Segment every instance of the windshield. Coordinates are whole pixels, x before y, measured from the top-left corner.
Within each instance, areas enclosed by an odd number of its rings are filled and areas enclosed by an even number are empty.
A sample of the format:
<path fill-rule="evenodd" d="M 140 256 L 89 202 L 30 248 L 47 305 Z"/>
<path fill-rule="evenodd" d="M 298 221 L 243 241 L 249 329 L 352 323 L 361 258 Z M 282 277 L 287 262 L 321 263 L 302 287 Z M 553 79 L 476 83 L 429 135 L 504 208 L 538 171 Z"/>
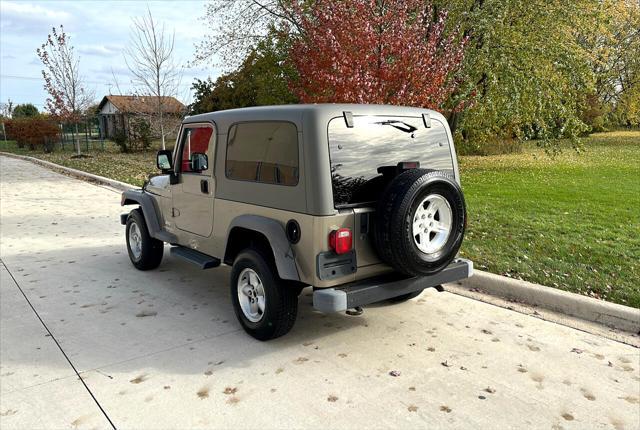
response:
<path fill-rule="evenodd" d="M 375 189 L 376 194 L 381 192 L 382 176 L 378 172 L 378 168 L 385 166 L 396 166 L 402 162 L 420 162 L 420 167 L 447 171 L 453 174 L 453 162 L 445 126 L 440 121 L 432 119 L 432 128 L 426 128 L 421 117 L 354 116 L 354 128 L 348 128 L 342 117 L 332 119 L 329 123 L 328 132 L 334 203 L 335 207 L 365 203 L 376 199 L 369 189 Z M 368 192 L 362 192 L 366 187 Z"/>

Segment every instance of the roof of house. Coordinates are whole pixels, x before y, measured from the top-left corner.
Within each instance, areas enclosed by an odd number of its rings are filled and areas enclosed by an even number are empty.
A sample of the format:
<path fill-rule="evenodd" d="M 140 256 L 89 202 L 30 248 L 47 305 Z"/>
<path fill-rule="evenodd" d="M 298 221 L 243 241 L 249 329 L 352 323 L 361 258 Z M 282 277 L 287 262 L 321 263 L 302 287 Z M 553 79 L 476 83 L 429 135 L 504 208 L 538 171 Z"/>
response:
<path fill-rule="evenodd" d="M 156 111 L 158 97 L 152 96 L 122 95 L 106 95 L 99 104 L 100 111 L 109 100 L 121 113 L 152 113 Z M 164 112 L 175 113 L 181 113 L 185 110 L 185 106 L 174 97 L 162 96 L 164 108 Z"/>

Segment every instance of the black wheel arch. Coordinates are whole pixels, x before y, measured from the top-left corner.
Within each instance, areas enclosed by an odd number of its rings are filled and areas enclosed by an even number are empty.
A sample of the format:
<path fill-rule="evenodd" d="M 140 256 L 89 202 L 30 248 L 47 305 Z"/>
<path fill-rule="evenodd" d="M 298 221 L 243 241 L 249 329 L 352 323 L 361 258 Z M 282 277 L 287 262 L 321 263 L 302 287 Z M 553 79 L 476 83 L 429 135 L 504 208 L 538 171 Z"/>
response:
<path fill-rule="evenodd" d="M 300 281 L 300 278 L 295 259 L 295 252 L 287 238 L 285 229 L 281 222 L 267 217 L 256 215 L 240 215 L 230 223 L 226 237 L 225 250 L 223 261 L 226 264 L 231 265 L 238 254 L 247 248 L 259 248 L 269 253 L 276 268 L 278 276 L 283 280 Z"/>
<path fill-rule="evenodd" d="M 151 237 L 166 242 L 171 243 L 176 241 L 175 237 L 163 230 L 162 230 L 160 222 L 159 211 L 156 200 L 142 189 L 132 189 L 122 193 L 121 206 L 134 205 L 139 205 L 141 210 L 148 230 Z"/>

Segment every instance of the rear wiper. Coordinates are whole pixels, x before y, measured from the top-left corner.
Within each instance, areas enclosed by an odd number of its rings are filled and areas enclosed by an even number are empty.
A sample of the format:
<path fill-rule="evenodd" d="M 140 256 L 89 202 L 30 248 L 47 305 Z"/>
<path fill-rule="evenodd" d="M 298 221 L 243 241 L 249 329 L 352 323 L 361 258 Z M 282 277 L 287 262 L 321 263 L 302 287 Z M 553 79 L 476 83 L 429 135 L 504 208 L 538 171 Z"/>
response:
<path fill-rule="evenodd" d="M 388 120 L 386 121 L 376 122 L 375 124 L 385 125 L 389 125 L 397 129 L 406 133 L 410 134 L 416 131 L 418 129 L 412 125 L 398 120 Z"/>

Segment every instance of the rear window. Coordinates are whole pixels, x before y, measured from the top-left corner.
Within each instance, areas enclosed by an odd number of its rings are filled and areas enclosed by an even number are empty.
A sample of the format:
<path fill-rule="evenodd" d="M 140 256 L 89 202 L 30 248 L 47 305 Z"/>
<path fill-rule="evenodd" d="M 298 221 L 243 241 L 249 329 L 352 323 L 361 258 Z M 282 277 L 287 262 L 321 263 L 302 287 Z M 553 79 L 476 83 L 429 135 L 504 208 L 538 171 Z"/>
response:
<path fill-rule="evenodd" d="M 247 122 L 234 125 L 229 129 L 226 162 L 226 176 L 230 179 L 293 186 L 298 185 L 298 133 L 295 125 L 288 122 L 264 121 L 266 122 Z"/>
<path fill-rule="evenodd" d="M 343 117 L 332 119 L 329 123 L 328 132 L 334 203 L 335 207 L 360 204 L 370 201 L 371 192 L 361 192 L 365 187 L 369 188 L 382 178 L 377 169 L 383 166 L 395 166 L 402 162 L 419 162 L 421 168 L 437 169 L 453 173 L 453 165 L 452 156 L 445 127 L 440 121 L 431 119 L 431 128 L 425 127 L 422 117 L 354 116 L 354 128 L 348 128 Z"/>

